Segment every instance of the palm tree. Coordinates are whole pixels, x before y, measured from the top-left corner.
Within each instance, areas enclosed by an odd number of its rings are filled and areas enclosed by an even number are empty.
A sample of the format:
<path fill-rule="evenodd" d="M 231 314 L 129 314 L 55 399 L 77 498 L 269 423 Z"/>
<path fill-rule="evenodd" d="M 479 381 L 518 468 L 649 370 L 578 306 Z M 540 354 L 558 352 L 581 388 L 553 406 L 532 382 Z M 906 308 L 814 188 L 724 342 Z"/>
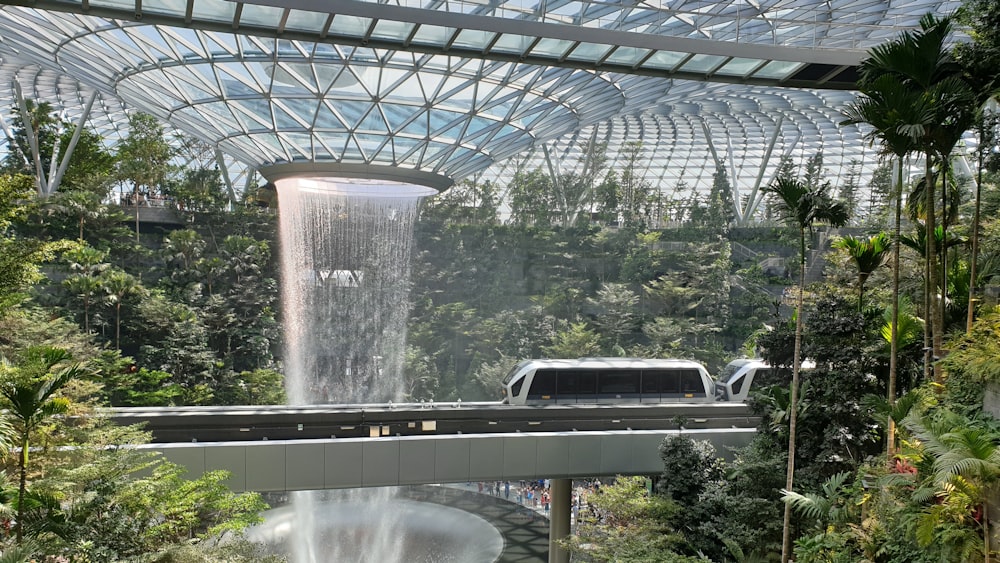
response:
<path fill-rule="evenodd" d="M 90 306 L 94 297 L 101 290 L 101 283 L 97 276 L 110 265 L 104 262 L 107 253 L 83 244 L 70 250 L 65 253 L 71 271 L 78 272 L 63 280 L 63 286 L 74 295 L 81 298 L 84 311 L 84 331 L 89 333 L 89 318 Z"/>
<path fill-rule="evenodd" d="M 833 244 L 834 248 L 846 250 L 850 258 L 854 262 L 858 272 L 858 285 L 859 289 L 858 308 L 862 311 L 864 287 L 867 280 L 875 271 L 886 263 L 891 244 L 888 233 L 881 232 L 866 239 L 858 238 L 850 235 L 836 240 Z"/>
<path fill-rule="evenodd" d="M 0 394 L 5 400 L 8 416 L 12 418 L 20 450 L 19 463 L 19 482 L 16 531 L 16 536 L 19 544 L 23 538 L 23 529 L 31 434 L 43 423 L 51 417 L 66 412 L 70 401 L 52 396 L 71 380 L 88 372 L 82 364 L 65 365 L 72 358 L 66 350 L 47 346 L 29 347 L 19 365 L 14 365 L 4 357 L 0 363 Z"/>
<path fill-rule="evenodd" d="M 115 308 L 115 342 L 116 348 L 121 349 L 120 342 L 120 334 L 121 306 L 123 301 L 127 296 L 137 294 L 142 292 L 143 288 L 139 281 L 133 276 L 121 270 L 116 269 L 109 272 L 102 276 L 104 289 L 107 293 L 107 299 Z"/>
<path fill-rule="evenodd" d="M 975 100 L 970 86 L 962 78 L 962 69 L 955 61 L 946 43 L 951 33 L 951 17 L 939 18 L 927 13 L 920 21 L 920 30 L 903 32 L 898 38 L 873 48 L 862 67 L 862 82 L 879 80 L 896 81 L 909 96 L 919 100 L 915 106 L 921 110 L 922 119 L 907 125 L 901 132 L 910 137 L 918 145 L 925 156 L 925 181 L 928 186 L 934 186 L 932 167 L 935 158 L 946 160 L 962 132 L 971 124 L 970 109 L 974 109 Z M 941 357 L 943 342 L 943 311 L 937 295 L 937 258 L 933 234 L 937 228 L 935 211 L 936 203 L 932 189 L 927 189 L 926 194 L 926 212 L 927 248 L 925 267 L 930 308 L 930 349 L 924 360 L 930 366 L 932 357 Z M 940 366 L 934 365 L 935 379 L 941 381 Z"/>
<path fill-rule="evenodd" d="M 895 157 L 896 168 L 894 193 L 895 203 L 892 266 L 892 304 L 889 377 L 887 398 L 890 405 L 895 402 L 898 368 L 898 358 L 899 292 L 901 215 L 903 192 L 903 162 L 906 156 L 916 151 L 918 146 L 912 132 L 931 120 L 933 116 L 926 106 L 924 98 L 911 91 L 896 76 L 880 73 L 874 61 L 864 60 L 861 65 L 860 96 L 844 112 L 847 119 L 843 124 L 857 124 L 866 123 L 873 126 L 868 138 L 881 142 L 881 155 Z M 889 419 L 887 437 L 887 457 L 890 461 L 894 455 L 895 433 L 895 424 Z"/>
<path fill-rule="evenodd" d="M 799 380 L 801 365 L 801 346 L 803 326 L 802 307 L 803 309 L 806 262 L 806 232 L 811 231 L 815 222 L 825 221 L 834 226 L 842 226 L 849 219 L 846 207 L 841 202 L 836 202 L 828 195 L 829 185 L 825 184 L 813 187 L 808 186 L 805 182 L 790 178 L 779 178 L 776 182 L 763 189 L 764 193 L 771 195 L 778 199 L 776 208 L 789 224 L 799 229 L 800 259 L 799 282 L 796 303 L 796 326 L 793 363 L 793 374 L 790 395 L 788 463 L 786 473 L 786 490 L 793 491 L 794 479 L 797 411 Z M 782 554 L 782 563 L 788 563 L 791 547 L 791 505 L 786 503 L 784 514 Z"/>
<path fill-rule="evenodd" d="M 981 112 L 979 122 L 976 128 L 979 134 L 979 142 L 976 153 L 978 161 L 973 222 L 971 229 L 972 233 L 970 267 L 969 295 L 967 312 L 966 329 L 967 334 L 971 334 L 976 304 L 975 296 L 977 288 L 977 284 L 979 249 L 979 240 L 981 201 L 981 189 L 987 152 L 993 149 L 997 141 L 997 128 L 1000 123 L 1000 116 L 996 113 L 995 103 L 988 108 L 984 108 Z"/>

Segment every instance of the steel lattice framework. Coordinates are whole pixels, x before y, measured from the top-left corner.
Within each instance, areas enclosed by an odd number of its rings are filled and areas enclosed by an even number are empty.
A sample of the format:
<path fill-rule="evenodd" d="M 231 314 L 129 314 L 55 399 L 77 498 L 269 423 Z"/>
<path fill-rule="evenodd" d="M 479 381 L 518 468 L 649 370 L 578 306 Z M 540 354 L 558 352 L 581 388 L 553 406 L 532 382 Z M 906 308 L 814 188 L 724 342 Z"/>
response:
<path fill-rule="evenodd" d="M 504 181 L 514 163 L 571 170 L 585 145 L 606 142 L 612 165 L 624 144 L 640 142 L 643 178 L 671 196 L 681 182 L 694 190 L 708 190 L 717 167 L 725 168 L 741 202 L 738 214 L 751 215 L 757 187 L 770 179 L 781 155 L 801 160 L 820 151 L 831 174 L 844 174 L 850 161 L 859 161 L 863 174 L 875 165 L 875 151 L 862 142 L 862 129 L 840 126 L 842 108 L 851 100 L 857 65 L 869 48 L 915 25 L 924 13 L 948 14 L 959 6 L 958 0 L 891 1 L 887 0 L 574 1 L 568 0 L 398 0 L 393 2 L 354 0 L 15 0 L 0 8 L 0 103 L 11 108 L 15 81 L 28 96 L 47 100 L 76 116 L 94 91 L 98 101 L 88 122 L 111 139 L 124 135 L 126 109 L 145 111 L 244 165 L 271 176 L 307 172 L 326 175 L 406 179 L 441 189 L 476 173 Z"/>

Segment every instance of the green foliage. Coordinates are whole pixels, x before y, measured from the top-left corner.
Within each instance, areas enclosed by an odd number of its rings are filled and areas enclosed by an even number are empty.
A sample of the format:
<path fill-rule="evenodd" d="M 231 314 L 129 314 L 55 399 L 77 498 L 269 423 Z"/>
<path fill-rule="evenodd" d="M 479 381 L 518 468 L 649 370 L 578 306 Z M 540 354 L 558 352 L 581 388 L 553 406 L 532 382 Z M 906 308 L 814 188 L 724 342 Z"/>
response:
<path fill-rule="evenodd" d="M 570 536 L 560 544 L 569 551 L 589 561 L 643 563 L 665 562 L 690 563 L 708 561 L 700 557 L 685 556 L 675 551 L 682 538 L 665 524 L 679 508 L 667 499 L 647 493 L 645 481 L 642 477 L 618 477 L 614 484 L 601 487 L 600 491 L 590 496 L 589 500 L 599 520 L 581 522 L 575 535 Z"/>
<path fill-rule="evenodd" d="M 598 356 L 600 352 L 599 335 L 588 328 L 585 322 L 570 323 L 567 328 L 559 331 L 554 335 L 550 344 L 542 347 L 542 352 L 546 357 L 555 358 L 574 358 Z"/>
<path fill-rule="evenodd" d="M 244 371 L 233 375 L 220 382 L 215 388 L 213 394 L 216 401 L 222 404 L 243 405 L 277 405 L 286 404 L 286 398 L 283 374 L 273 369 L 259 369 L 251 371 Z"/>
<path fill-rule="evenodd" d="M 30 207 L 24 200 L 31 194 L 31 179 L 25 176 L 0 175 L 0 314 L 4 313 L 11 307 L 21 302 L 25 297 L 25 289 L 43 279 L 39 269 L 40 264 L 53 259 L 58 251 L 68 246 L 64 243 L 57 241 L 50 242 L 22 238 L 12 232 L 12 226 L 24 218 Z"/>
<path fill-rule="evenodd" d="M 851 472 L 841 472 L 831 476 L 822 485 L 820 494 L 809 493 L 803 494 L 793 491 L 782 490 L 784 502 L 791 505 L 794 511 L 813 523 L 816 528 L 821 530 L 833 525 L 845 523 L 856 516 L 852 512 L 854 508 L 842 490 L 848 480 L 854 478 Z"/>
<path fill-rule="evenodd" d="M 708 487 L 724 478 L 724 465 L 717 455 L 711 444 L 705 441 L 696 441 L 682 434 L 675 436 L 664 438 L 659 447 L 659 454 L 664 464 L 664 471 L 657 485 L 657 492 L 671 499 L 683 507 L 693 507 L 697 505 L 701 494 Z"/>
<path fill-rule="evenodd" d="M 9 415 L 13 420 L 13 425 L 20 451 L 18 458 L 19 488 L 17 499 L 17 516 L 16 533 L 19 541 L 24 537 L 27 480 L 31 439 L 40 426 L 51 418 L 68 412 L 70 404 L 69 399 L 55 395 L 73 379 L 87 376 L 87 368 L 80 364 L 67 365 L 72 358 L 66 350 L 52 347 L 31 347 L 13 363 L 8 358 L 0 358 L 0 395 Z"/>
<path fill-rule="evenodd" d="M 948 375 L 945 384 L 949 397 L 956 403 L 972 407 L 981 407 L 984 384 L 1000 382 L 1000 310 L 994 310 L 981 315 L 974 324 L 970 333 L 957 336 L 949 345 L 949 354 L 940 362 Z"/>

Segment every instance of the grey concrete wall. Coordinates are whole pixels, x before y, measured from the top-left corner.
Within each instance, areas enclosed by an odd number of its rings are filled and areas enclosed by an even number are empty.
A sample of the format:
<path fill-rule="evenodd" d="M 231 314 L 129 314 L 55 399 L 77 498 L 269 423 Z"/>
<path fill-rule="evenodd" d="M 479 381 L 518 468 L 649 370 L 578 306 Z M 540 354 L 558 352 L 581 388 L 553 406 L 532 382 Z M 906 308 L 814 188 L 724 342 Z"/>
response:
<path fill-rule="evenodd" d="M 741 446 L 750 442 L 755 429 L 729 429 L 493 434 L 277 441 L 163 444 L 150 444 L 140 448 L 162 452 L 167 460 L 188 468 L 187 478 L 196 478 L 210 470 L 226 470 L 232 474 L 227 484 L 235 491 L 285 491 L 499 480 L 550 478 L 577 478 L 606 475 L 654 475 L 664 470 L 657 450 L 664 437 L 682 433 L 692 438 L 709 440 L 723 458 L 727 453 L 727 446 Z"/>

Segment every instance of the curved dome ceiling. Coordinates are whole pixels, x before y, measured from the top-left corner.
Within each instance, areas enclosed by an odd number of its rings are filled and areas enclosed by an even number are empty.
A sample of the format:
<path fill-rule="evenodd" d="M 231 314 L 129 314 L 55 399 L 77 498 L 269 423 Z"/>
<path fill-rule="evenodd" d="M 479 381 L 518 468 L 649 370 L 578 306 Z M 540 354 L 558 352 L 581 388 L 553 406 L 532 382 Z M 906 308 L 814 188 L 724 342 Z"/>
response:
<path fill-rule="evenodd" d="M 726 168 L 736 188 L 752 200 L 754 187 L 773 173 L 780 155 L 802 160 L 821 150 L 829 170 L 844 173 L 852 160 L 860 161 L 863 174 L 874 166 L 873 151 L 864 145 L 860 128 L 839 126 L 840 110 L 854 97 L 846 89 L 864 50 L 897 34 L 926 12 L 949 13 L 961 3 L 956 0 L 924 0 L 904 4 L 887 0 L 848 0 L 820 3 L 807 0 L 637 2 L 400 0 L 394 3 L 344 0 L 88 0 L 14 0 L 32 7 L 1 7 L 0 77 L 14 76 L 30 96 L 43 97 L 55 90 L 71 114 L 90 90 L 99 90 L 103 114 L 113 116 L 117 104 L 148 112 L 252 168 L 327 163 L 410 170 L 450 182 L 482 172 L 503 180 L 512 162 L 541 164 L 546 153 L 568 171 L 588 141 L 605 142 L 613 166 L 623 146 L 641 142 L 642 177 L 670 197 L 680 184 L 705 192 L 718 165 Z M 92 118 L 97 127 L 114 130 L 123 123 L 113 118 Z"/>

